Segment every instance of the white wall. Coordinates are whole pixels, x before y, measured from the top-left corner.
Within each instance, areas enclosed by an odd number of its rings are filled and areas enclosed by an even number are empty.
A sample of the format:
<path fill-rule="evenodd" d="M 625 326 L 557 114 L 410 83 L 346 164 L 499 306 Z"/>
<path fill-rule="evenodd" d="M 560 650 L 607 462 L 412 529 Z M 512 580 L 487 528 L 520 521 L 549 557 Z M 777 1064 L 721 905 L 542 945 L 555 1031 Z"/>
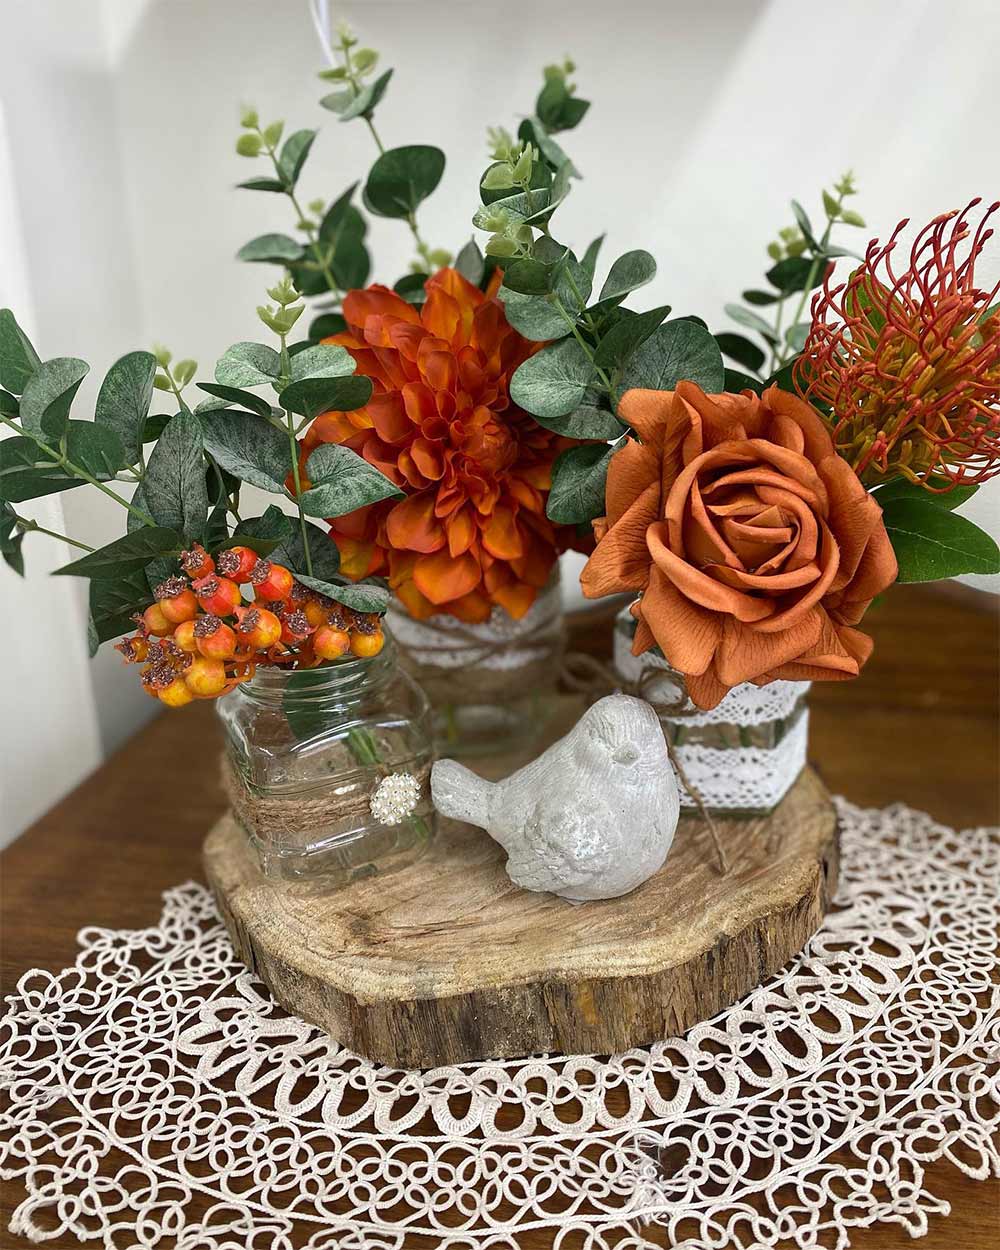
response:
<path fill-rule="evenodd" d="M 541 64 L 570 52 L 578 62 L 581 93 L 594 101 L 591 114 L 565 142 L 586 177 L 559 215 L 560 234 L 579 245 L 607 229 L 607 257 L 641 245 L 657 255 L 661 271 L 642 299 L 702 315 L 722 329 L 722 306 L 763 273 L 766 243 L 789 218 L 788 201 L 794 195 L 817 214 L 819 190 L 850 165 L 856 172 L 869 233 L 885 235 L 904 214 L 916 221 L 998 190 L 995 120 L 1000 114 L 1000 7 L 991 0 L 951 0 L 944 22 L 937 0 L 808 0 L 575 0 L 464 2 L 367 0 L 334 6 L 397 71 L 377 118 L 388 145 L 431 141 L 449 154 L 443 185 L 419 213 L 430 242 L 455 247 L 470 235 L 487 124 L 511 124 L 534 103 Z M 334 195 L 367 171 L 374 153 L 362 124 L 343 125 L 318 107 L 320 55 L 304 0 L 0 0 L 5 53 L 0 98 L 6 111 L 33 324 L 43 354 L 79 354 L 91 361 L 97 380 L 120 353 L 158 340 L 202 361 L 202 376 L 229 342 L 258 334 L 254 310 L 274 269 L 237 265 L 232 253 L 252 235 L 292 226 L 282 198 L 232 190 L 254 167 L 233 152 L 240 101 L 254 102 L 266 117 L 322 129 L 303 181 L 304 199 Z M 150 712 L 150 704 L 111 654 L 90 669 L 103 749 L 108 749 Z M 65 497 L 67 526 L 89 542 L 107 541 L 119 523 L 102 501 L 80 491 Z M 412 255 L 409 234 L 399 222 L 375 221 L 370 228 L 378 278 L 393 281 Z M 966 511 L 997 532 L 999 487 L 982 493 Z M 38 537 L 28 551 L 32 586 L 42 575 Z M 93 761 L 82 759 L 47 774 L 70 776 Z"/>

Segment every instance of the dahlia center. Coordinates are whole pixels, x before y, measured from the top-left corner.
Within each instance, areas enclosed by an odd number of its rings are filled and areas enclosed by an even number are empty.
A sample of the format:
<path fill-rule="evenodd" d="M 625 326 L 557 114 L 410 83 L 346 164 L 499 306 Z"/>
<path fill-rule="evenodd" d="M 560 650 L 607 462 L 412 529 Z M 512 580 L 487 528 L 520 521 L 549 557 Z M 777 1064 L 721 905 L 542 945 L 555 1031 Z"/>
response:
<path fill-rule="evenodd" d="M 513 464 L 517 456 L 517 444 L 508 428 L 499 422 L 489 410 L 480 407 L 463 423 L 464 433 L 460 450 L 479 467 L 493 474 L 501 472 Z"/>

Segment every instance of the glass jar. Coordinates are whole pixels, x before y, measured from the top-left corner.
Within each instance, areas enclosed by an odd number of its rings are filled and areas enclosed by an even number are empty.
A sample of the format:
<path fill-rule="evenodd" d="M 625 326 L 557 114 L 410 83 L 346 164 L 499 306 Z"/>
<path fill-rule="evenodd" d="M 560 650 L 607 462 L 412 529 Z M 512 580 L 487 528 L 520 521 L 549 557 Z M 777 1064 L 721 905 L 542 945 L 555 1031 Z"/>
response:
<path fill-rule="evenodd" d="M 391 639 L 374 659 L 349 659 L 296 673 L 266 667 L 217 702 L 226 737 L 226 777 L 233 811 L 257 854 L 263 873 L 276 877 L 321 879 L 325 886 L 336 887 L 362 876 L 397 870 L 424 852 L 435 827 L 436 816 L 430 800 L 429 775 L 433 754 L 429 703 L 419 688 L 400 668 Z"/>
<path fill-rule="evenodd" d="M 658 711 L 664 734 L 672 746 L 687 777 L 697 789 L 708 811 L 724 815 L 760 815 L 769 813 L 786 794 L 806 763 L 808 733 L 807 682 L 777 680 L 761 687 L 745 682 L 731 689 L 714 709 L 702 712 L 686 696 L 683 675 L 672 669 L 658 650 L 632 656 L 636 623 L 627 607 L 616 618 L 614 636 L 614 666 L 624 682 L 633 687 L 645 677 L 643 693 L 652 702 L 676 703 L 684 696 L 675 713 Z M 681 806 L 690 809 L 696 805 L 681 783 Z M 662 678 L 649 679 L 648 672 L 662 673 Z"/>
<path fill-rule="evenodd" d="M 566 639 L 558 565 L 524 617 L 517 621 L 500 607 L 495 607 L 488 622 L 470 625 L 444 613 L 419 622 L 394 601 L 387 612 L 387 624 L 400 649 L 401 661 L 426 692 L 434 709 L 435 744 L 440 755 L 467 757 L 530 747 L 541 733 L 549 717 Z"/>

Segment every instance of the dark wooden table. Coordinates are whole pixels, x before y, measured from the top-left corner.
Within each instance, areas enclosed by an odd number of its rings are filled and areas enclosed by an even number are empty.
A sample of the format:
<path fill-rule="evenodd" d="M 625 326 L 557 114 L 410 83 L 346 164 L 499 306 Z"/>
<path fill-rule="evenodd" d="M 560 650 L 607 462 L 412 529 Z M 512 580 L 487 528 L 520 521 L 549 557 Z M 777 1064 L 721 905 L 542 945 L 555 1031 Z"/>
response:
<path fill-rule="evenodd" d="M 225 806 L 217 779 L 218 731 L 211 707 L 199 705 L 161 716 L 0 855 L 3 989 L 10 994 L 18 977 L 31 966 L 57 970 L 74 962 L 77 931 L 84 926 L 145 927 L 158 919 L 163 889 L 190 878 L 204 880 L 199 859 L 202 838 Z M 831 789 L 867 806 L 902 800 L 956 828 L 1000 821 L 997 617 L 992 599 L 957 587 L 938 589 L 896 586 L 869 614 L 865 624 L 876 639 L 875 654 L 858 681 L 813 686 L 811 756 Z M 952 1166 L 941 1164 L 929 1169 L 928 1188 L 953 1206 L 950 1218 L 932 1218 L 925 1250 L 995 1250 L 1000 1244 L 1000 1182 L 972 1183 Z M 576 627 L 576 643 L 598 652 L 607 649 L 611 622 L 590 617 Z M 898 1225 L 856 1233 L 854 1247 L 899 1247 L 910 1242 Z M 0 1244 L 11 1245 L 6 1223 L 22 1192 L 14 1184 L 5 1186 L 0 1215 Z M 525 1250 L 551 1243 L 543 1233 L 524 1237 Z M 45 1244 L 63 1248 L 77 1243 L 58 1238 Z"/>

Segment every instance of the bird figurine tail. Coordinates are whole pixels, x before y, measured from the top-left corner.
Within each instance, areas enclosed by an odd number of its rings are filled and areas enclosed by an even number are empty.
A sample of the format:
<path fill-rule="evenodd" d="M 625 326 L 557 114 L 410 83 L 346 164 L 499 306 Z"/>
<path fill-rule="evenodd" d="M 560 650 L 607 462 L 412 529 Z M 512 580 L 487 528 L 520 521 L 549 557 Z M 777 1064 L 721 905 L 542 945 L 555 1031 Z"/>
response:
<path fill-rule="evenodd" d="M 488 824 L 487 800 L 494 783 L 488 782 L 464 766 L 451 759 L 441 759 L 433 765 L 431 780 L 432 800 L 437 811 L 446 817 L 484 827 Z"/>

